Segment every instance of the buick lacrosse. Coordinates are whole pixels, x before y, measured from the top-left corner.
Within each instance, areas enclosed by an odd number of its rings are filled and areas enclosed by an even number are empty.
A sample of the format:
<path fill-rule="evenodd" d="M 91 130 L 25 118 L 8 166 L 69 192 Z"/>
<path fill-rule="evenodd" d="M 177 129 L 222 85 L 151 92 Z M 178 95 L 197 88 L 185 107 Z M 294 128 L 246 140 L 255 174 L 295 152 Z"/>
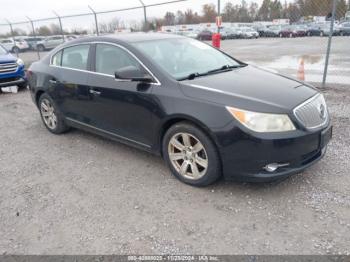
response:
<path fill-rule="evenodd" d="M 222 176 L 227 179 L 246 181 L 268 181 L 282 178 L 300 172 L 322 158 L 332 134 L 329 114 L 323 95 L 308 84 L 246 64 L 202 42 L 181 36 L 152 33 L 137 33 L 84 38 L 69 42 L 56 48 L 40 61 L 33 63 L 27 72 L 32 98 L 39 110 L 43 123 L 51 133 L 60 134 L 72 127 L 86 130 L 145 150 L 162 156 L 175 176 L 185 183 L 196 186 L 204 186 L 212 183 Z"/>

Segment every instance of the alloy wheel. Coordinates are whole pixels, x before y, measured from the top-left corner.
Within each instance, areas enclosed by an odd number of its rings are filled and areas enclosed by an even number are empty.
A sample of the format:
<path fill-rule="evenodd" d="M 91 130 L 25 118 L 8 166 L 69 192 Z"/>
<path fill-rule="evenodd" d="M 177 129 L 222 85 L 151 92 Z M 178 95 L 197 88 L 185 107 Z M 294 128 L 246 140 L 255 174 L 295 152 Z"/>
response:
<path fill-rule="evenodd" d="M 47 99 L 43 99 L 41 102 L 40 107 L 41 114 L 43 118 L 44 122 L 48 128 L 52 130 L 56 128 L 57 126 L 57 116 L 56 116 L 54 108 L 51 102 Z"/>
<path fill-rule="evenodd" d="M 170 161 L 172 165 L 179 174 L 185 178 L 195 180 L 199 179 L 205 175 L 208 167 L 208 157 L 205 149 L 202 143 L 194 136 L 188 133 L 176 133 L 170 140 L 168 146 L 168 153 Z"/>

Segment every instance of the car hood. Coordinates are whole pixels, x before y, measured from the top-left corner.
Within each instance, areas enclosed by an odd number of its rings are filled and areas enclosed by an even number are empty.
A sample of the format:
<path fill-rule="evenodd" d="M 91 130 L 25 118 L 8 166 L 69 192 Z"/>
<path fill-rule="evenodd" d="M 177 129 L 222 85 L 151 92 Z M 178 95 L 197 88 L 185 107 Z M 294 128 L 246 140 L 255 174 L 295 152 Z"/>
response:
<path fill-rule="evenodd" d="M 309 98 L 317 93 L 316 89 L 302 82 L 252 66 L 248 66 L 230 71 L 196 78 L 192 80 L 181 81 L 181 88 L 185 96 L 220 104 L 227 106 L 231 106 L 253 111 L 256 110 L 263 112 L 288 112 Z"/>
<path fill-rule="evenodd" d="M 0 63 L 13 62 L 17 61 L 16 60 L 16 58 L 12 55 L 9 53 L 8 53 L 4 55 L 0 55 Z"/>

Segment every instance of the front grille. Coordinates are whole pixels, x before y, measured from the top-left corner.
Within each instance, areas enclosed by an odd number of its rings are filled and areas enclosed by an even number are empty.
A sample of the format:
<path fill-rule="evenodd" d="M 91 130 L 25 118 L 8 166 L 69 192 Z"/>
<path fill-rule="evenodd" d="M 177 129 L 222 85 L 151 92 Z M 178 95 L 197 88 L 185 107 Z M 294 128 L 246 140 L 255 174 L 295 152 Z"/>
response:
<path fill-rule="evenodd" d="M 19 77 L 13 77 L 9 78 L 0 78 L 0 84 L 5 83 L 7 83 L 19 80 L 22 78 Z"/>
<path fill-rule="evenodd" d="M 329 118 L 327 106 L 324 98 L 322 94 L 317 94 L 300 105 L 298 106 L 294 109 L 294 113 L 299 122 L 307 129 L 313 129 L 318 128 L 323 126 L 328 122 L 328 118 Z"/>
<path fill-rule="evenodd" d="M 16 72 L 18 66 L 15 62 L 11 62 L 9 63 L 0 63 L 0 74 L 11 73 Z"/>

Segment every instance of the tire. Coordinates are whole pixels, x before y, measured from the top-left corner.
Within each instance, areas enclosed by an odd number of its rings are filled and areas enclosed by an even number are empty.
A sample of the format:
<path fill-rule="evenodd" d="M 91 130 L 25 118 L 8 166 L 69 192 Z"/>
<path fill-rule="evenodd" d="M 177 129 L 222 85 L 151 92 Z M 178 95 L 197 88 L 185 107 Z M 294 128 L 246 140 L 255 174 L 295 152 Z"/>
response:
<path fill-rule="evenodd" d="M 341 30 L 340 35 L 340 36 L 344 36 L 344 34 Z"/>
<path fill-rule="evenodd" d="M 307 32 L 307 36 L 311 37 L 309 36 L 311 36 L 311 32 Z"/>
<path fill-rule="evenodd" d="M 12 52 L 15 53 L 19 53 L 20 51 L 20 49 L 16 46 L 15 46 L 12 48 Z"/>
<path fill-rule="evenodd" d="M 45 47 L 42 45 L 38 45 L 37 48 L 39 52 L 41 52 L 45 51 Z"/>
<path fill-rule="evenodd" d="M 165 134 L 162 143 L 162 148 L 163 156 L 173 175 L 183 182 L 193 186 L 201 187 L 209 185 L 215 182 L 221 175 L 221 164 L 218 152 L 214 144 L 208 136 L 201 130 L 199 128 L 188 122 L 179 122 L 170 127 Z M 175 158 L 170 159 L 170 154 L 176 154 Z M 184 171 L 180 172 L 182 168 Z"/>
<path fill-rule="evenodd" d="M 281 39 L 283 37 L 282 33 L 280 33 L 279 36 Z"/>
<path fill-rule="evenodd" d="M 60 134 L 65 132 L 69 130 L 69 127 L 65 124 L 63 115 L 62 115 L 57 106 L 50 96 L 48 94 L 44 93 L 40 96 L 38 103 L 38 105 L 41 117 L 44 124 L 47 129 L 52 133 L 56 134 Z M 51 123 L 55 123 L 52 125 L 48 124 L 50 123 L 49 119 L 51 116 Z M 45 106 L 49 108 L 46 109 Z M 44 115 L 46 113 L 49 115 Z"/>

